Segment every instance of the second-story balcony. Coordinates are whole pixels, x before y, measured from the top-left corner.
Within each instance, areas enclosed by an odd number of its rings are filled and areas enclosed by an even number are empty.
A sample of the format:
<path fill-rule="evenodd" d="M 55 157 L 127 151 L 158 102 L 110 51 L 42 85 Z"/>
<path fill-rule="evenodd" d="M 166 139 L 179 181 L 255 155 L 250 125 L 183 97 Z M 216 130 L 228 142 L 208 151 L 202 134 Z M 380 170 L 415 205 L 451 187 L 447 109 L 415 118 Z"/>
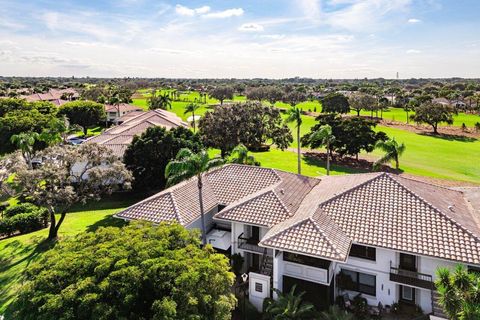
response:
<path fill-rule="evenodd" d="M 434 289 L 434 284 L 433 280 L 432 275 L 421 273 L 414 271 L 407 270 L 397 267 L 390 266 L 390 281 L 396 282 L 402 284 L 410 286 L 423 288 L 431 290 Z"/>
<path fill-rule="evenodd" d="M 255 253 L 262 254 L 267 253 L 268 255 L 272 255 L 272 250 L 261 247 L 258 245 L 259 241 L 260 240 L 253 237 L 248 237 L 243 234 L 245 233 L 242 233 L 238 238 L 238 248 L 247 251 Z"/>

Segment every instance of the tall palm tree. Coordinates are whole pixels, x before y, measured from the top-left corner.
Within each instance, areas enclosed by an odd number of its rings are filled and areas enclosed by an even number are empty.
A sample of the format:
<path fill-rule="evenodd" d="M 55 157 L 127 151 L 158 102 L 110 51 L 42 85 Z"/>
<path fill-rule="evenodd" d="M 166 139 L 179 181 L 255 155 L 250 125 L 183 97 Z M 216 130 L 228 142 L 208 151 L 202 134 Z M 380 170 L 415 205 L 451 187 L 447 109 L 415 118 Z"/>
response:
<path fill-rule="evenodd" d="M 394 138 L 386 141 L 381 141 L 381 140 L 376 143 L 375 147 L 384 151 L 386 154 L 374 163 L 373 168 L 376 169 L 381 165 L 391 161 L 395 161 L 395 167 L 398 171 L 399 167 L 399 158 L 403 153 L 407 147 L 402 143 L 398 144 Z"/>
<path fill-rule="evenodd" d="M 10 139 L 11 143 L 16 145 L 20 149 L 25 160 L 28 164 L 30 170 L 33 168 L 32 162 L 33 152 L 33 147 L 36 141 L 39 140 L 40 135 L 35 132 L 23 132 L 15 135 L 12 135 Z"/>
<path fill-rule="evenodd" d="M 266 305 L 265 309 L 265 313 L 272 319 L 277 320 L 290 320 L 311 319 L 314 311 L 314 306 L 311 304 L 302 302 L 302 298 L 305 292 L 298 294 L 295 293 L 296 285 L 294 285 L 288 293 L 284 293 L 276 289 L 272 289 L 277 293 L 278 297 L 277 300 L 269 300 Z"/>
<path fill-rule="evenodd" d="M 185 109 L 184 114 L 186 114 L 190 112 L 192 113 L 193 123 L 193 130 L 195 133 L 196 129 L 196 126 L 195 111 L 201 107 L 197 104 L 195 103 L 191 103 L 187 105 Z"/>
<path fill-rule="evenodd" d="M 335 136 L 333 135 L 332 128 L 330 125 L 323 125 L 316 131 L 310 136 L 310 142 L 316 142 L 318 141 L 321 146 L 325 146 L 327 153 L 327 160 L 326 165 L 327 175 L 331 174 L 330 173 L 330 167 L 331 149 L 331 145 L 335 140 Z"/>
<path fill-rule="evenodd" d="M 254 157 L 248 154 L 248 149 L 245 145 L 241 144 L 238 144 L 232 151 L 231 156 L 232 156 L 229 161 L 229 162 L 234 163 L 248 165 L 254 165 L 258 166 L 261 164 L 257 161 L 256 161 Z"/>
<path fill-rule="evenodd" d="M 175 159 L 169 162 L 165 170 L 165 175 L 167 179 L 167 185 L 172 185 L 195 176 L 197 177 L 197 183 L 200 209 L 202 234 L 202 241 L 203 245 L 206 245 L 206 234 L 203 201 L 203 196 L 202 192 L 203 184 L 202 178 L 204 173 L 208 172 L 212 168 L 220 166 L 225 162 L 220 158 L 210 158 L 207 152 L 204 149 L 197 154 L 186 148 L 182 148 L 178 153 Z"/>
<path fill-rule="evenodd" d="M 302 122 L 301 111 L 302 110 L 293 105 L 288 111 L 287 114 L 286 122 L 289 123 L 294 122 L 297 130 L 297 152 L 298 160 L 297 158 L 298 166 L 298 174 L 301 174 L 301 153 L 300 134 L 300 130 Z"/>

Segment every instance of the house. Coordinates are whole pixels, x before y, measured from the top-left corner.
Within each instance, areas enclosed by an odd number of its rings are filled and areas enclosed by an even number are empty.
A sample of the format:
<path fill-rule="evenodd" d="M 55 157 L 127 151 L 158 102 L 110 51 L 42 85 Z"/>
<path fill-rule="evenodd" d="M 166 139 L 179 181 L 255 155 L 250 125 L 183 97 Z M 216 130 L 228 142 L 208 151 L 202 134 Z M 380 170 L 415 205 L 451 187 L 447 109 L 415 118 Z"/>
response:
<path fill-rule="evenodd" d="M 122 158 L 125 151 L 135 135 L 141 135 L 147 128 L 155 126 L 162 126 L 169 129 L 181 126 L 188 127 L 187 123 L 173 113 L 163 110 L 153 110 L 148 112 L 142 111 L 132 111 L 124 114 L 122 117 L 118 118 L 119 125 L 110 128 L 106 130 L 101 134 L 88 139 L 85 143 L 97 143 L 105 146 L 112 150 L 114 154 L 121 158 Z"/>
<path fill-rule="evenodd" d="M 51 89 L 45 93 L 37 93 L 29 95 L 22 97 L 29 102 L 42 101 L 48 101 L 53 103 L 58 106 L 70 101 L 78 99 L 80 96 L 76 90 L 71 88 L 65 89 Z"/>
<path fill-rule="evenodd" d="M 226 240 L 230 240 L 229 254 L 240 254 L 245 258 L 244 269 L 249 275 L 249 299 L 260 310 L 264 298 L 271 296 L 271 287 L 287 292 L 295 284 L 300 291 L 306 291 L 304 298 L 323 310 L 334 303 L 336 296 L 347 294 L 351 298 L 360 293 L 373 307 L 380 303 L 386 306 L 397 302 L 420 306 L 425 313 L 442 314 L 434 284 L 437 267 L 453 268 L 457 264 L 462 264 L 473 270 L 480 268 L 480 188 L 451 189 L 387 173 L 370 173 L 312 178 L 268 168 L 229 164 L 204 174 L 203 194 L 209 244 L 224 249 Z M 164 221 L 175 221 L 188 228 L 199 228 L 199 207 L 196 177 L 165 190 L 114 215 L 125 220 L 145 220 L 157 223 Z"/>
<path fill-rule="evenodd" d="M 117 123 L 117 120 L 123 116 L 129 113 L 134 112 L 142 112 L 143 110 L 142 108 L 130 104 L 124 103 L 123 103 L 116 105 L 112 105 L 106 104 L 105 106 L 105 110 L 107 117 L 107 121 L 111 123 Z"/>

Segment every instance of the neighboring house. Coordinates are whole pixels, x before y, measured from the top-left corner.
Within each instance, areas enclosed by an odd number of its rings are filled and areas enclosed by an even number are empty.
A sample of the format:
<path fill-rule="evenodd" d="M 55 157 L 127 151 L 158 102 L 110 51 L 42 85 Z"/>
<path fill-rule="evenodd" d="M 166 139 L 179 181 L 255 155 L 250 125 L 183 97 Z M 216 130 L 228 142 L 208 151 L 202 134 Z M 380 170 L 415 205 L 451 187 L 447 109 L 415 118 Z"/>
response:
<path fill-rule="evenodd" d="M 107 121 L 113 123 L 117 123 L 117 120 L 127 114 L 133 112 L 141 112 L 144 110 L 143 109 L 137 106 L 132 105 L 125 103 L 120 103 L 122 104 L 114 105 L 110 105 L 106 104 L 105 106 L 105 110 L 107 117 Z"/>
<path fill-rule="evenodd" d="M 173 113 L 163 110 L 154 110 L 146 112 L 131 111 L 118 119 L 119 125 L 113 127 L 106 130 L 101 134 L 88 139 L 85 143 L 97 143 L 105 146 L 112 150 L 118 157 L 122 158 L 125 151 L 135 135 L 141 135 L 147 128 L 155 126 L 162 126 L 169 129 L 181 126 L 188 127 L 187 123 Z"/>
<path fill-rule="evenodd" d="M 29 102 L 42 101 L 48 101 L 53 103 L 58 106 L 70 101 L 76 100 L 80 97 L 79 93 L 75 89 L 69 88 L 65 89 L 51 89 L 45 93 L 37 93 L 22 97 Z"/>
<path fill-rule="evenodd" d="M 431 101 L 434 103 L 436 103 L 444 105 L 450 106 L 451 104 L 449 100 L 445 98 L 436 98 Z"/>
<path fill-rule="evenodd" d="M 380 302 L 385 306 L 396 302 L 419 305 L 425 313 L 441 314 L 434 285 L 437 267 L 452 267 L 461 263 L 473 269 L 480 267 L 480 188 L 455 190 L 387 173 L 372 173 L 312 178 L 267 168 L 230 164 L 204 174 L 204 206 L 206 211 L 207 239 L 214 247 L 240 254 L 245 258 L 244 272 L 249 272 L 249 298 L 256 307 L 260 309 L 264 298 L 270 296 L 270 286 L 287 292 L 293 285 L 306 292 L 304 298 L 322 309 L 334 303 L 336 296 L 348 294 L 351 299 L 360 292 L 373 307 Z M 165 190 L 114 215 L 125 220 L 145 220 L 155 223 L 175 221 L 188 228 L 200 228 L 198 193 L 196 177 Z"/>

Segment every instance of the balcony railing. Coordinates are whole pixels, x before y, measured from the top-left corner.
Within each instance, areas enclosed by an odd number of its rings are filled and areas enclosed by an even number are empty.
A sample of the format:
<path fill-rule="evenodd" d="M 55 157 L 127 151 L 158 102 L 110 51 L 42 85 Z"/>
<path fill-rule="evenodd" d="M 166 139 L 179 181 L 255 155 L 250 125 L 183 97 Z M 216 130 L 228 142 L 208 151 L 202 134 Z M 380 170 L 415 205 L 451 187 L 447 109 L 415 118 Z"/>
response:
<path fill-rule="evenodd" d="M 390 266 L 390 281 L 391 281 L 411 286 L 423 288 L 431 290 L 434 289 L 434 285 L 432 275 L 420 273 L 418 272 L 407 270 L 396 267 Z"/>
<path fill-rule="evenodd" d="M 238 248 L 244 250 L 260 254 L 262 254 L 263 256 L 265 248 L 258 246 L 259 240 L 257 239 L 245 237 L 243 232 L 238 238 Z M 272 255 L 272 250 L 268 248 L 267 253 L 268 255 Z"/>

